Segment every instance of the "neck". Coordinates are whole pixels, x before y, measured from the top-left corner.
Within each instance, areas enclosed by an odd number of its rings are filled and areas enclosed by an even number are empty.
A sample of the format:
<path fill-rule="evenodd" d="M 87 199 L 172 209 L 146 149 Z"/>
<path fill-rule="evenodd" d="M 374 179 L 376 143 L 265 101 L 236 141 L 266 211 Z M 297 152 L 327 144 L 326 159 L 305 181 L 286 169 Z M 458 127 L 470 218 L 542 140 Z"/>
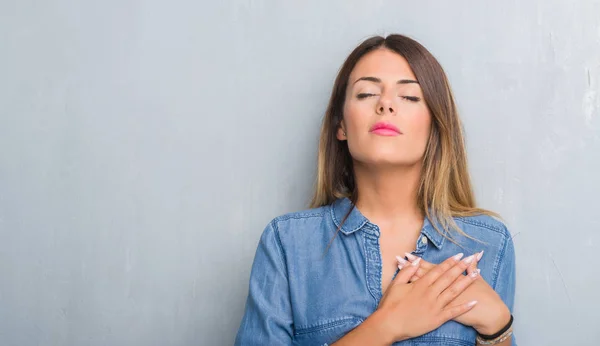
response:
<path fill-rule="evenodd" d="M 402 224 L 416 220 L 422 221 L 423 216 L 417 203 L 417 194 L 421 171 L 421 165 L 401 167 L 374 168 L 365 166 L 355 162 L 354 167 L 356 184 L 359 192 L 356 206 L 366 218 L 377 224 L 385 224 L 389 225 Z"/>

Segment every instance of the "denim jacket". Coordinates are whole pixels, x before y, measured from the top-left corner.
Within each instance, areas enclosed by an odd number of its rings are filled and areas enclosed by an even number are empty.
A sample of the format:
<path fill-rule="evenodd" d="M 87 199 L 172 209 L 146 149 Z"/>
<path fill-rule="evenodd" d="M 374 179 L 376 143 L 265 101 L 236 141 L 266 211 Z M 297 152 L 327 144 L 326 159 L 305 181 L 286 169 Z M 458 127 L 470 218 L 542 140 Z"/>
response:
<path fill-rule="evenodd" d="M 327 206 L 279 216 L 268 225 L 261 236 L 252 267 L 245 311 L 234 345 L 330 345 L 356 327 L 375 311 L 382 297 L 381 279 L 382 265 L 379 243 L 380 230 L 354 207 L 327 251 L 329 244 L 342 220 L 352 205 L 349 199 L 342 198 Z M 482 276 L 500 296 L 512 313 L 515 288 L 515 257 L 512 239 L 504 224 L 489 216 L 481 215 L 472 217 L 458 217 L 454 220 L 464 232 L 478 241 L 453 233 L 453 238 L 460 246 L 448 240 L 433 228 L 429 219 L 425 219 L 414 253 L 429 262 L 437 264 L 461 251 L 467 256 L 483 250 L 485 254 L 478 265 Z M 447 346 L 475 346 L 476 333 L 474 329 L 450 320 L 438 328 L 424 335 L 393 344 L 408 346 L 442 345 Z M 512 345 L 516 345 L 514 335 Z"/>

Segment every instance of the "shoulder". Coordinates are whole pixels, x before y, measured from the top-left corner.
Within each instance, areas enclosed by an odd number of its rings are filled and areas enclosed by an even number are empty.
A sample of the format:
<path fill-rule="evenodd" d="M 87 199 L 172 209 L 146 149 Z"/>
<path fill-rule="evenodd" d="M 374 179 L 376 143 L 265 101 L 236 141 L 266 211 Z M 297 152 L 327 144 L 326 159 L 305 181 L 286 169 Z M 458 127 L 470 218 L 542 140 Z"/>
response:
<path fill-rule="evenodd" d="M 271 222 L 274 226 L 278 226 L 296 222 L 295 220 L 301 220 L 320 219 L 324 217 L 329 215 L 330 209 L 330 205 L 320 207 L 302 210 L 288 213 L 280 215 L 274 218 Z"/>
<path fill-rule="evenodd" d="M 514 256 L 514 251 L 513 236 L 504 222 L 496 217 L 484 214 L 466 217 L 460 217 L 454 218 L 457 224 L 467 235 L 485 243 L 488 243 L 491 247 L 495 247 L 498 251 L 499 255 L 499 260 L 503 259 L 506 254 L 509 258 Z"/>
<path fill-rule="evenodd" d="M 295 236 L 296 237 L 306 236 L 319 231 L 331 221 L 331 205 L 327 205 L 321 207 L 302 210 L 282 214 L 272 219 L 267 226 L 264 233 L 270 232 L 275 233 L 278 238 Z"/>
<path fill-rule="evenodd" d="M 454 219 L 457 225 L 464 233 L 464 235 L 457 235 L 456 240 L 460 243 L 465 245 L 469 248 L 483 248 L 488 255 L 494 254 L 495 258 L 495 265 L 501 264 L 506 261 L 510 262 L 514 262 L 514 250 L 513 237 L 504 221 L 489 215 L 482 214 L 478 215 L 465 217 L 455 217 Z"/>
<path fill-rule="evenodd" d="M 478 234 L 471 234 L 474 236 L 489 233 L 493 234 L 502 238 L 508 239 L 512 237 L 511 234 L 506 225 L 502 220 L 492 216 L 484 214 L 479 214 L 479 215 L 464 217 L 458 217 L 454 218 L 458 226 L 471 236 L 470 232 L 480 233 Z"/>
<path fill-rule="evenodd" d="M 294 256 L 300 254 L 318 251 L 329 243 L 336 231 L 331 214 L 331 205 L 326 205 L 321 207 L 308 209 L 282 214 L 272 219 L 267 226 L 262 234 L 261 239 L 270 239 L 269 243 L 273 246 L 277 247 L 284 257 Z"/>

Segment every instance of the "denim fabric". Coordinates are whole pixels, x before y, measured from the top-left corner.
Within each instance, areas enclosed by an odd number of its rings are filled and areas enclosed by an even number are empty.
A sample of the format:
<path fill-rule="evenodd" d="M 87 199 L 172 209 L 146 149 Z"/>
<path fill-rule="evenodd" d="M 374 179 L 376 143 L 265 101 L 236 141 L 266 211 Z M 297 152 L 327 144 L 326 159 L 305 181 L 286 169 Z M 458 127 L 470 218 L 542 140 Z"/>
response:
<path fill-rule="evenodd" d="M 375 311 L 382 296 L 381 280 L 382 270 L 378 227 L 354 208 L 327 251 L 327 247 L 342 220 L 352 205 L 346 197 L 327 206 L 283 215 L 274 219 L 265 229 L 260 239 L 253 263 L 244 315 L 234 345 L 330 345 L 356 327 Z M 413 253 L 432 263 L 439 263 L 461 251 L 467 256 L 485 249 L 485 253 L 479 264 L 482 276 L 497 292 L 512 312 L 515 287 L 515 257 L 512 239 L 505 225 L 492 217 L 483 215 L 472 217 L 455 217 L 456 224 L 476 241 L 453 233 L 453 238 L 458 244 L 451 242 L 435 230 L 426 218 Z M 441 345 L 448 346 L 475 346 L 476 331 L 472 328 L 450 321 L 425 335 L 393 344 L 409 346 Z M 517 345 L 513 336 L 513 345 Z"/>

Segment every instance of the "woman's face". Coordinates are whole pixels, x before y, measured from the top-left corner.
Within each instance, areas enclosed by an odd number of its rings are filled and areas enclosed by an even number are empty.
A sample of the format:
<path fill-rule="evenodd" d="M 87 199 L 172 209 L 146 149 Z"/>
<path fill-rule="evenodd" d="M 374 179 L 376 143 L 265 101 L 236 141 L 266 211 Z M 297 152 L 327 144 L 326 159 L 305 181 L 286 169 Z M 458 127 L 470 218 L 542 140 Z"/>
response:
<path fill-rule="evenodd" d="M 347 140 L 350 153 L 354 160 L 369 165 L 413 165 L 421 162 L 425 151 L 431 128 L 431 117 L 423 97 L 422 91 L 407 61 L 400 55 L 387 49 L 378 49 L 363 56 L 356 65 L 350 75 L 347 88 L 343 119 L 337 134 L 338 140 Z"/>

